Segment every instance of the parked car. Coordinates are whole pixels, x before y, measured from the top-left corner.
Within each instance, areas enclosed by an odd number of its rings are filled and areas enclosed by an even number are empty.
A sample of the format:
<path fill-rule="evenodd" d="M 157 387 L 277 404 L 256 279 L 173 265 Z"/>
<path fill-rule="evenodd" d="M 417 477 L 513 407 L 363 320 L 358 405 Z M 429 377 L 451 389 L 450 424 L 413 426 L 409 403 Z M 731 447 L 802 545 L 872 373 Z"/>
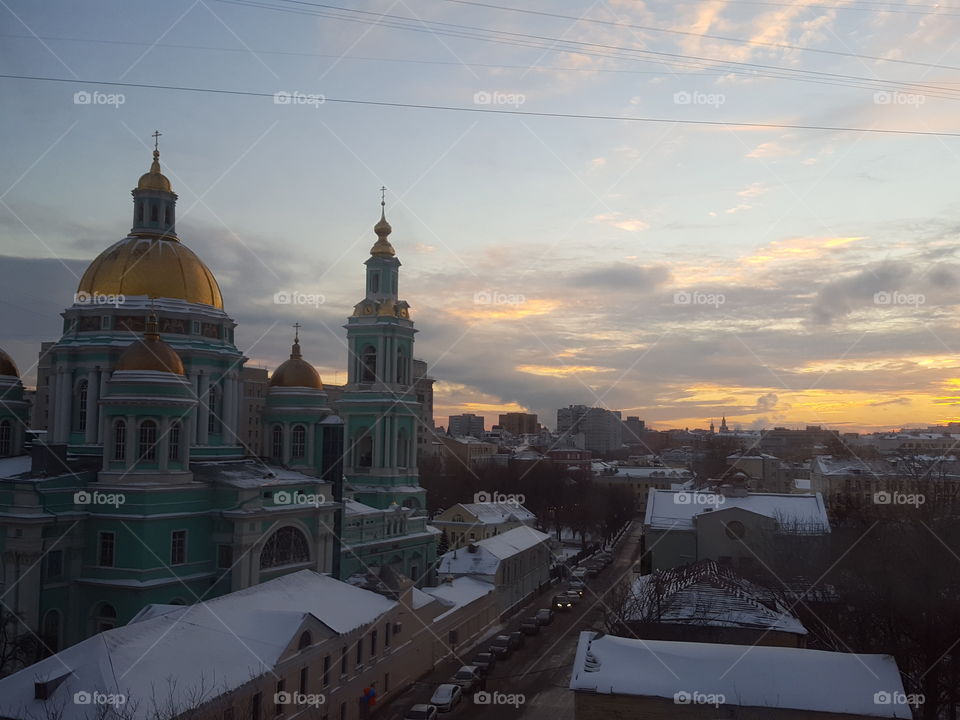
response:
<path fill-rule="evenodd" d="M 587 572 L 587 568 L 582 566 L 578 566 L 573 570 L 572 575 L 575 578 L 582 579 L 586 577 Z"/>
<path fill-rule="evenodd" d="M 586 588 L 586 584 L 580 580 L 575 579 L 570 581 L 568 587 L 570 592 L 576 591 L 582 598 Z"/>
<path fill-rule="evenodd" d="M 404 720 L 436 720 L 438 716 L 438 712 L 436 706 L 427 704 L 414 704 L 407 712 L 404 716 Z"/>
<path fill-rule="evenodd" d="M 462 691 L 460 685 L 449 683 L 438 685 L 431 698 L 430 703 L 435 706 L 439 712 L 450 712 L 462 700 Z"/>
<path fill-rule="evenodd" d="M 564 594 L 554 596 L 553 601 L 553 608 L 559 611 L 564 611 L 572 609 L 573 605 L 572 599 Z"/>
<path fill-rule="evenodd" d="M 479 672 L 483 675 L 487 675 L 496 665 L 496 656 L 488 651 L 476 654 L 471 661 L 471 666 L 476 667 Z"/>
<path fill-rule="evenodd" d="M 582 596 L 576 591 L 571 590 L 561 593 L 561 596 L 566 597 L 575 606 L 582 602 Z"/>
<path fill-rule="evenodd" d="M 521 632 L 527 635 L 535 635 L 539 633 L 541 625 L 538 621 L 537 617 L 534 616 L 523 619 L 520 625 Z"/>
<path fill-rule="evenodd" d="M 524 634 L 520 631 L 513 631 L 508 634 L 511 642 L 513 643 L 513 649 L 516 650 L 522 648 L 525 644 L 525 639 Z"/>
<path fill-rule="evenodd" d="M 462 667 L 451 677 L 451 682 L 460 686 L 464 693 L 469 692 L 475 688 L 479 682 L 480 678 L 479 672 L 475 666 L 467 665 Z"/>
<path fill-rule="evenodd" d="M 535 618 L 538 624 L 542 626 L 548 625 L 552 623 L 554 616 L 554 611 L 549 608 L 541 608 L 536 612 Z"/>
<path fill-rule="evenodd" d="M 508 635 L 498 635 L 491 640 L 489 647 L 489 651 L 499 659 L 507 659 L 512 653 L 514 648 L 510 638 Z"/>

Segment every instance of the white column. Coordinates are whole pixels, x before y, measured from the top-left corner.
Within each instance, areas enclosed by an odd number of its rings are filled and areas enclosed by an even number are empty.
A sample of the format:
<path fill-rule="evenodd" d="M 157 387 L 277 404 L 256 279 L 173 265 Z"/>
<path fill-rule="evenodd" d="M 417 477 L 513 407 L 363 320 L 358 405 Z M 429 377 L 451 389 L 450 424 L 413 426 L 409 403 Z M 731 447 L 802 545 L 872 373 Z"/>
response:
<path fill-rule="evenodd" d="M 98 370 L 94 369 L 88 372 L 87 381 L 87 397 L 85 443 L 92 444 L 97 441 L 99 414 L 99 408 L 98 404 L 99 394 L 99 374 Z"/>
<path fill-rule="evenodd" d="M 181 434 L 180 445 L 181 461 L 183 469 L 188 469 L 190 458 L 190 449 L 192 444 L 191 440 L 194 436 L 194 429 L 195 419 L 192 413 L 185 416 L 181 422 Z"/>
<path fill-rule="evenodd" d="M 224 377 L 222 385 L 223 402 L 221 416 L 222 431 L 225 444 L 230 444 L 235 430 L 235 424 L 233 420 L 235 403 L 232 375 L 228 374 Z"/>
<path fill-rule="evenodd" d="M 188 436 L 188 445 L 199 444 L 198 426 L 199 390 L 199 374 L 196 372 L 192 372 L 189 377 L 190 380 L 192 393 L 198 401 L 191 410 L 189 415 L 190 421 L 190 432 Z"/>
<path fill-rule="evenodd" d="M 208 395 L 210 384 L 210 376 L 206 373 L 199 375 L 199 391 L 198 395 L 199 399 L 198 416 L 198 444 L 203 445 L 207 445 L 209 441 L 209 434 L 208 430 L 209 424 L 209 399 Z"/>
<path fill-rule="evenodd" d="M 61 374 L 60 378 L 61 390 L 59 394 L 58 423 L 58 442 L 68 442 L 71 428 L 71 419 L 70 414 L 72 386 L 71 385 L 71 374 L 61 367 Z"/>
<path fill-rule="evenodd" d="M 317 463 L 314 457 L 314 437 L 316 425 L 312 423 L 306 423 L 306 436 L 305 459 L 312 467 L 316 467 Z"/>
<path fill-rule="evenodd" d="M 158 454 L 158 465 L 160 472 L 166 472 L 168 469 L 169 437 L 170 425 L 171 425 L 169 416 L 162 416 L 158 431 L 159 431 L 158 443 L 156 451 Z"/>
<path fill-rule="evenodd" d="M 282 451 L 282 465 L 289 465 L 291 456 L 291 438 L 290 423 L 284 422 L 282 425 L 283 434 Z"/>
<path fill-rule="evenodd" d="M 384 339 L 382 335 L 378 337 L 377 344 L 377 354 L 376 373 L 378 382 L 386 380 L 386 368 L 385 364 L 386 360 Z"/>
<path fill-rule="evenodd" d="M 382 457 L 383 458 L 384 427 L 385 418 L 381 418 L 376 423 L 375 441 L 373 450 L 372 467 L 374 468 L 383 467 Z"/>
<path fill-rule="evenodd" d="M 106 423 L 106 416 L 104 412 L 98 410 L 98 415 L 97 442 L 106 445 L 108 429 Z M 100 373 L 99 390 L 98 397 L 102 398 L 106 396 L 110 376 L 110 372 L 103 369 Z"/>
<path fill-rule="evenodd" d="M 138 435 L 135 416 L 129 414 L 126 418 L 126 442 L 125 467 L 128 469 L 132 468 L 139 457 L 139 452 Z"/>

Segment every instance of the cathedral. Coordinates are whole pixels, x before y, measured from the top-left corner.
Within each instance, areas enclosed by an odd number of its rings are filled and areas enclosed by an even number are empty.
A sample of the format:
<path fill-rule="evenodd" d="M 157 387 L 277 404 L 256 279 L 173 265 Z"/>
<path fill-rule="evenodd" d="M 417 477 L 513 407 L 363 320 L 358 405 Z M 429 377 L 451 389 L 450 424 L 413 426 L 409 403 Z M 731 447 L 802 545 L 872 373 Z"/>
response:
<path fill-rule="evenodd" d="M 253 414 L 244 390 L 245 356 L 235 343 L 236 321 L 227 314 L 216 276 L 176 233 L 176 194 L 161 168 L 156 146 L 151 166 L 133 189 L 133 224 L 128 236 L 104 250 L 83 273 L 72 305 L 63 312 L 62 337 L 42 347 L 33 418 L 43 417 L 46 436 L 30 427 L 23 386 L 14 360 L 0 349 L 0 507 L 6 532 L 0 534 L 0 587 L 6 609 L 53 651 L 130 620 L 148 605 L 192 604 L 307 568 L 344 580 L 386 566 L 422 585 L 432 582 L 438 531 L 427 524 L 425 493 L 418 480 L 417 445 L 422 442 L 425 402 L 413 354 L 415 330 L 408 303 L 399 297 L 400 262 L 390 241 L 384 201 L 366 267 L 365 291 L 345 326 L 349 349 L 347 383 L 330 396 L 295 333 L 289 358 L 270 374 Z M 245 425 L 263 429 L 252 446 Z M 37 437 L 28 456 L 24 448 L 30 437 Z"/>

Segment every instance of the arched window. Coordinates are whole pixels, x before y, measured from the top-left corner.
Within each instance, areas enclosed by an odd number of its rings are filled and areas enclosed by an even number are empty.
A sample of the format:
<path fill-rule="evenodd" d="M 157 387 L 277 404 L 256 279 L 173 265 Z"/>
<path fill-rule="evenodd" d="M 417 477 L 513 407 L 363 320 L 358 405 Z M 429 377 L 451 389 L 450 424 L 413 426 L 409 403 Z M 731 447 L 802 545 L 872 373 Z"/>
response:
<path fill-rule="evenodd" d="M 144 210 L 142 201 L 137 201 L 137 222 L 142 223 L 144 219 Z"/>
<path fill-rule="evenodd" d="M 208 433 L 216 433 L 218 428 L 219 406 L 219 393 L 217 385 L 211 385 L 208 392 Z"/>
<path fill-rule="evenodd" d="M 126 457 L 126 424 L 124 420 L 118 420 L 114 426 L 114 461 L 124 461 Z"/>
<path fill-rule="evenodd" d="M 396 367 L 396 382 L 399 384 L 408 384 L 408 368 L 407 357 L 404 348 L 397 348 Z"/>
<path fill-rule="evenodd" d="M 138 455 L 140 460 L 151 461 L 156 461 L 157 425 L 153 420 L 146 420 L 141 423 L 139 431 L 139 436 Z"/>
<path fill-rule="evenodd" d="M 165 208 L 165 222 L 164 220 L 166 226 L 170 226 L 172 223 L 172 210 L 169 204 Z"/>
<path fill-rule="evenodd" d="M 299 639 L 298 646 L 298 650 L 302 650 L 312 645 L 312 637 L 310 631 L 306 631 L 301 634 Z"/>
<path fill-rule="evenodd" d="M 151 214 L 150 218 L 151 222 L 158 222 L 158 217 L 159 213 L 158 211 L 158 207 L 156 203 L 151 203 Z"/>
<path fill-rule="evenodd" d="M 376 381 L 377 353 L 376 349 L 372 346 L 366 346 L 363 350 L 361 356 L 361 377 L 360 382 L 365 383 L 372 383 Z"/>
<path fill-rule="evenodd" d="M 77 385 L 76 393 L 77 399 L 73 425 L 74 429 L 80 432 L 86 431 L 86 419 L 88 399 L 88 384 L 87 380 L 82 380 Z"/>
<path fill-rule="evenodd" d="M 97 607 L 94 614 L 94 632 L 97 633 L 106 631 L 114 628 L 117 624 L 117 613 L 114 607 L 107 603 L 100 603 Z"/>
<path fill-rule="evenodd" d="M 168 434 L 168 460 L 177 461 L 180 459 L 180 443 L 181 427 L 180 422 L 174 421 L 170 426 Z"/>
<path fill-rule="evenodd" d="M 292 428 L 291 447 L 291 454 L 293 458 L 304 458 L 306 454 L 306 428 L 302 425 L 296 425 Z"/>
<path fill-rule="evenodd" d="M 0 456 L 7 456 L 12 454 L 12 423 L 8 420 L 0 421 Z"/>
<path fill-rule="evenodd" d="M 271 442 L 272 446 L 271 451 L 271 455 L 274 460 L 278 460 L 282 459 L 283 451 L 283 433 L 281 425 L 274 425 L 272 429 Z"/>
<path fill-rule="evenodd" d="M 363 429 L 355 443 L 354 452 L 354 466 L 368 468 L 373 466 L 373 438 L 367 429 Z"/>
<path fill-rule="evenodd" d="M 264 545 L 260 555 L 260 567 L 264 569 L 299 563 L 307 562 L 310 558 L 307 540 L 301 531 L 291 526 L 287 526 L 279 529 L 271 535 Z"/>
<path fill-rule="evenodd" d="M 45 646 L 45 650 L 52 654 L 58 652 L 60 647 L 61 614 L 59 610 L 51 609 L 44 616 L 42 624 L 42 641 Z"/>
<path fill-rule="evenodd" d="M 398 433 L 397 438 L 397 461 L 398 467 L 404 468 L 408 467 L 410 451 L 409 450 L 409 439 L 408 434 L 405 428 L 401 428 Z"/>

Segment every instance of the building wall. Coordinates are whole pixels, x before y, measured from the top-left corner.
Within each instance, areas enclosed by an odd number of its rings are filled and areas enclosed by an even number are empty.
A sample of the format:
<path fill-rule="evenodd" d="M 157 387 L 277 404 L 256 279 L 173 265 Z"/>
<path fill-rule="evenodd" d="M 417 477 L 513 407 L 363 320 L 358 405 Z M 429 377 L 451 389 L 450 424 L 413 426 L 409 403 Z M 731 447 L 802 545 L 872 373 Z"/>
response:
<path fill-rule="evenodd" d="M 240 441 L 246 446 L 246 455 L 259 455 L 263 446 L 264 439 L 262 423 L 262 411 L 264 407 L 268 384 L 267 370 L 262 368 L 244 367 L 241 371 L 240 429 L 239 434 Z"/>

